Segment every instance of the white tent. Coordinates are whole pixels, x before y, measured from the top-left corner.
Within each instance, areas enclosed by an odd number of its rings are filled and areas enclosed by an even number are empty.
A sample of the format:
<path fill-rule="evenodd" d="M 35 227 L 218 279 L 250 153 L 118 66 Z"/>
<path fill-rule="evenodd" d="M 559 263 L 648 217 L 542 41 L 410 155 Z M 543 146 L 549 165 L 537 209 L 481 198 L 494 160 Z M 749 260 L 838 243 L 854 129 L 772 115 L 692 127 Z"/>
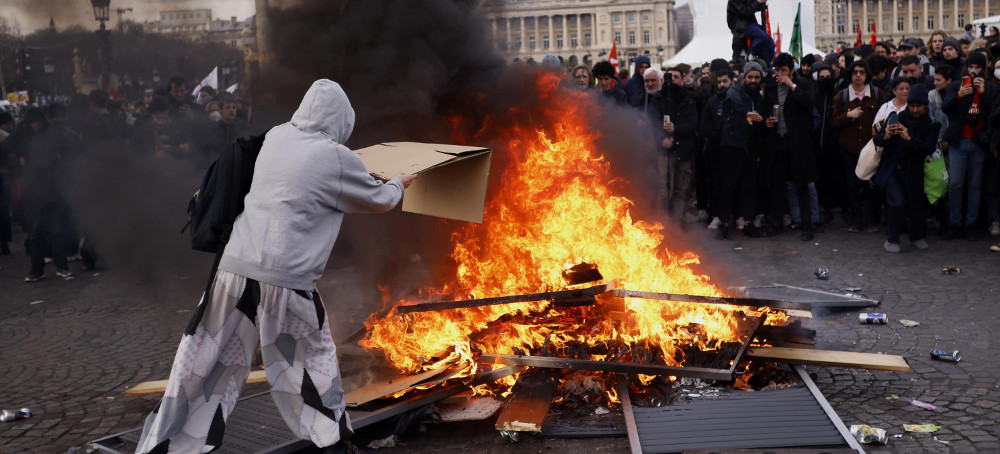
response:
<path fill-rule="evenodd" d="M 693 38 L 687 45 L 665 63 L 666 67 L 683 63 L 699 65 L 717 58 L 728 60 L 732 59 L 732 35 L 727 25 L 726 16 L 727 0 L 700 0 L 689 2 L 694 24 Z M 779 23 L 781 26 L 783 51 L 787 51 L 799 2 L 787 0 L 779 1 L 772 0 L 769 4 L 772 32 L 776 32 Z M 815 37 L 814 12 L 814 1 L 802 1 L 802 16 L 800 20 L 804 53 L 813 53 L 824 54 L 811 44 Z"/>

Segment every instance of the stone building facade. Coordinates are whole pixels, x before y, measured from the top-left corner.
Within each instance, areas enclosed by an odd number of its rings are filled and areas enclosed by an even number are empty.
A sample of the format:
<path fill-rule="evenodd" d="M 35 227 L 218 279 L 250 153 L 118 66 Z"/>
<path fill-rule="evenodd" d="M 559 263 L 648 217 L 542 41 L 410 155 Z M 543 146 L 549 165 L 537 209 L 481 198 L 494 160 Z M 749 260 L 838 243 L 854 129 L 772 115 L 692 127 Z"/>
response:
<path fill-rule="evenodd" d="M 857 39 L 857 29 L 860 24 L 863 43 L 869 43 L 872 26 L 876 28 L 877 40 L 897 43 L 904 37 L 919 37 L 927 41 L 934 30 L 942 30 L 949 35 L 958 38 L 963 34 L 965 24 L 981 19 L 1000 14 L 1000 1 L 996 0 L 815 0 L 816 16 L 816 46 L 822 50 L 831 51 L 843 44 L 851 48 Z M 981 35 L 978 26 L 975 31 L 975 36 Z"/>
<path fill-rule="evenodd" d="M 617 55 L 623 69 L 637 56 L 647 55 L 656 67 L 676 53 L 676 26 L 673 0 L 646 1 L 638 0 L 484 0 L 480 6 L 491 22 L 497 49 L 512 61 L 539 60 L 548 53 L 561 57 L 565 66 L 574 66 L 582 63 L 591 65 L 595 62 L 608 59 L 613 40 L 617 40 Z"/>

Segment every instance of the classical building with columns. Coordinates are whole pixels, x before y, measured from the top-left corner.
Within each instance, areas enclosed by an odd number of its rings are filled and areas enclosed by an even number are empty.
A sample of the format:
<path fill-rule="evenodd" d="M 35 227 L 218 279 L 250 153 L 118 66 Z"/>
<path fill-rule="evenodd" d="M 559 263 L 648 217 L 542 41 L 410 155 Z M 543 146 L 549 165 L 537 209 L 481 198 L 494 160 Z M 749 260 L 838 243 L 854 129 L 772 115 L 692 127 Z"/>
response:
<path fill-rule="evenodd" d="M 484 0 L 480 7 L 489 18 L 493 29 L 496 48 L 511 59 L 540 61 L 543 55 L 550 53 L 561 57 L 565 65 L 572 66 L 583 63 L 590 65 L 597 61 L 608 59 L 613 40 L 617 40 L 617 55 L 623 69 L 636 57 L 642 55 L 649 56 L 654 66 L 658 65 L 676 53 L 676 29 L 673 0 L 650 1 L 626 0 Z"/>
<path fill-rule="evenodd" d="M 820 50 L 831 51 L 845 43 L 849 48 L 855 43 L 859 24 L 861 29 L 862 41 L 867 44 L 870 40 L 871 28 L 875 27 L 878 40 L 897 43 L 904 37 L 918 37 L 927 41 L 933 31 L 941 29 L 949 35 L 958 38 L 963 34 L 965 25 L 979 19 L 1000 14 L 1000 1 L 994 0 L 815 0 L 816 22 L 816 45 Z M 974 32 L 977 38 L 980 34 L 978 26 Z"/>

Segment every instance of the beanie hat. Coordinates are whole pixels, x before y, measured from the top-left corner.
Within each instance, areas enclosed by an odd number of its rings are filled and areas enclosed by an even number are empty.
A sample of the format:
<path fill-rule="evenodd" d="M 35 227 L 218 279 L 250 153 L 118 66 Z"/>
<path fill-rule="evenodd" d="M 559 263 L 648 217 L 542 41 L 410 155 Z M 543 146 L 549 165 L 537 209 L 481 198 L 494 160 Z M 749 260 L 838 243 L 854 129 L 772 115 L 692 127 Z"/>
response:
<path fill-rule="evenodd" d="M 980 66 L 980 68 L 985 69 L 987 65 L 986 57 L 980 52 L 970 52 L 966 60 L 966 66 L 973 64 Z"/>
<path fill-rule="evenodd" d="M 762 77 L 764 74 L 763 69 L 757 62 L 752 61 L 745 64 L 743 70 L 741 81 L 745 78 L 746 74 L 754 71 L 758 72 Z"/>
<path fill-rule="evenodd" d="M 921 84 L 915 84 L 910 88 L 907 100 L 907 104 L 914 104 L 927 105 L 929 104 L 928 91 L 925 85 Z"/>
<path fill-rule="evenodd" d="M 958 40 L 952 37 L 947 37 L 949 38 L 944 39 L 942 46 L 942 50 L 946 47 L 951 47 L 956 50 L 961 50 L 961 48 L 960 44 Z"/>

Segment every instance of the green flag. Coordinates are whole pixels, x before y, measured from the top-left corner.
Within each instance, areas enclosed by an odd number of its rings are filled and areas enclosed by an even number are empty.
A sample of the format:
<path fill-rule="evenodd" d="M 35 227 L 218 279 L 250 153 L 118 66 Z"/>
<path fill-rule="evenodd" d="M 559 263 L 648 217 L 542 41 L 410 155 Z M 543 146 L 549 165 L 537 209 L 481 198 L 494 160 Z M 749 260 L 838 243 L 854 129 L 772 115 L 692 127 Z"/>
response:
<path fill-rule="evenodd" d="M 801 3 L 800 1 L 794 23 L 789 46 L 789 53 L 796 58 L 797 61 L 801 61 L 802 53 L 802 42 L 800 18 L 801 14 Z"/>

